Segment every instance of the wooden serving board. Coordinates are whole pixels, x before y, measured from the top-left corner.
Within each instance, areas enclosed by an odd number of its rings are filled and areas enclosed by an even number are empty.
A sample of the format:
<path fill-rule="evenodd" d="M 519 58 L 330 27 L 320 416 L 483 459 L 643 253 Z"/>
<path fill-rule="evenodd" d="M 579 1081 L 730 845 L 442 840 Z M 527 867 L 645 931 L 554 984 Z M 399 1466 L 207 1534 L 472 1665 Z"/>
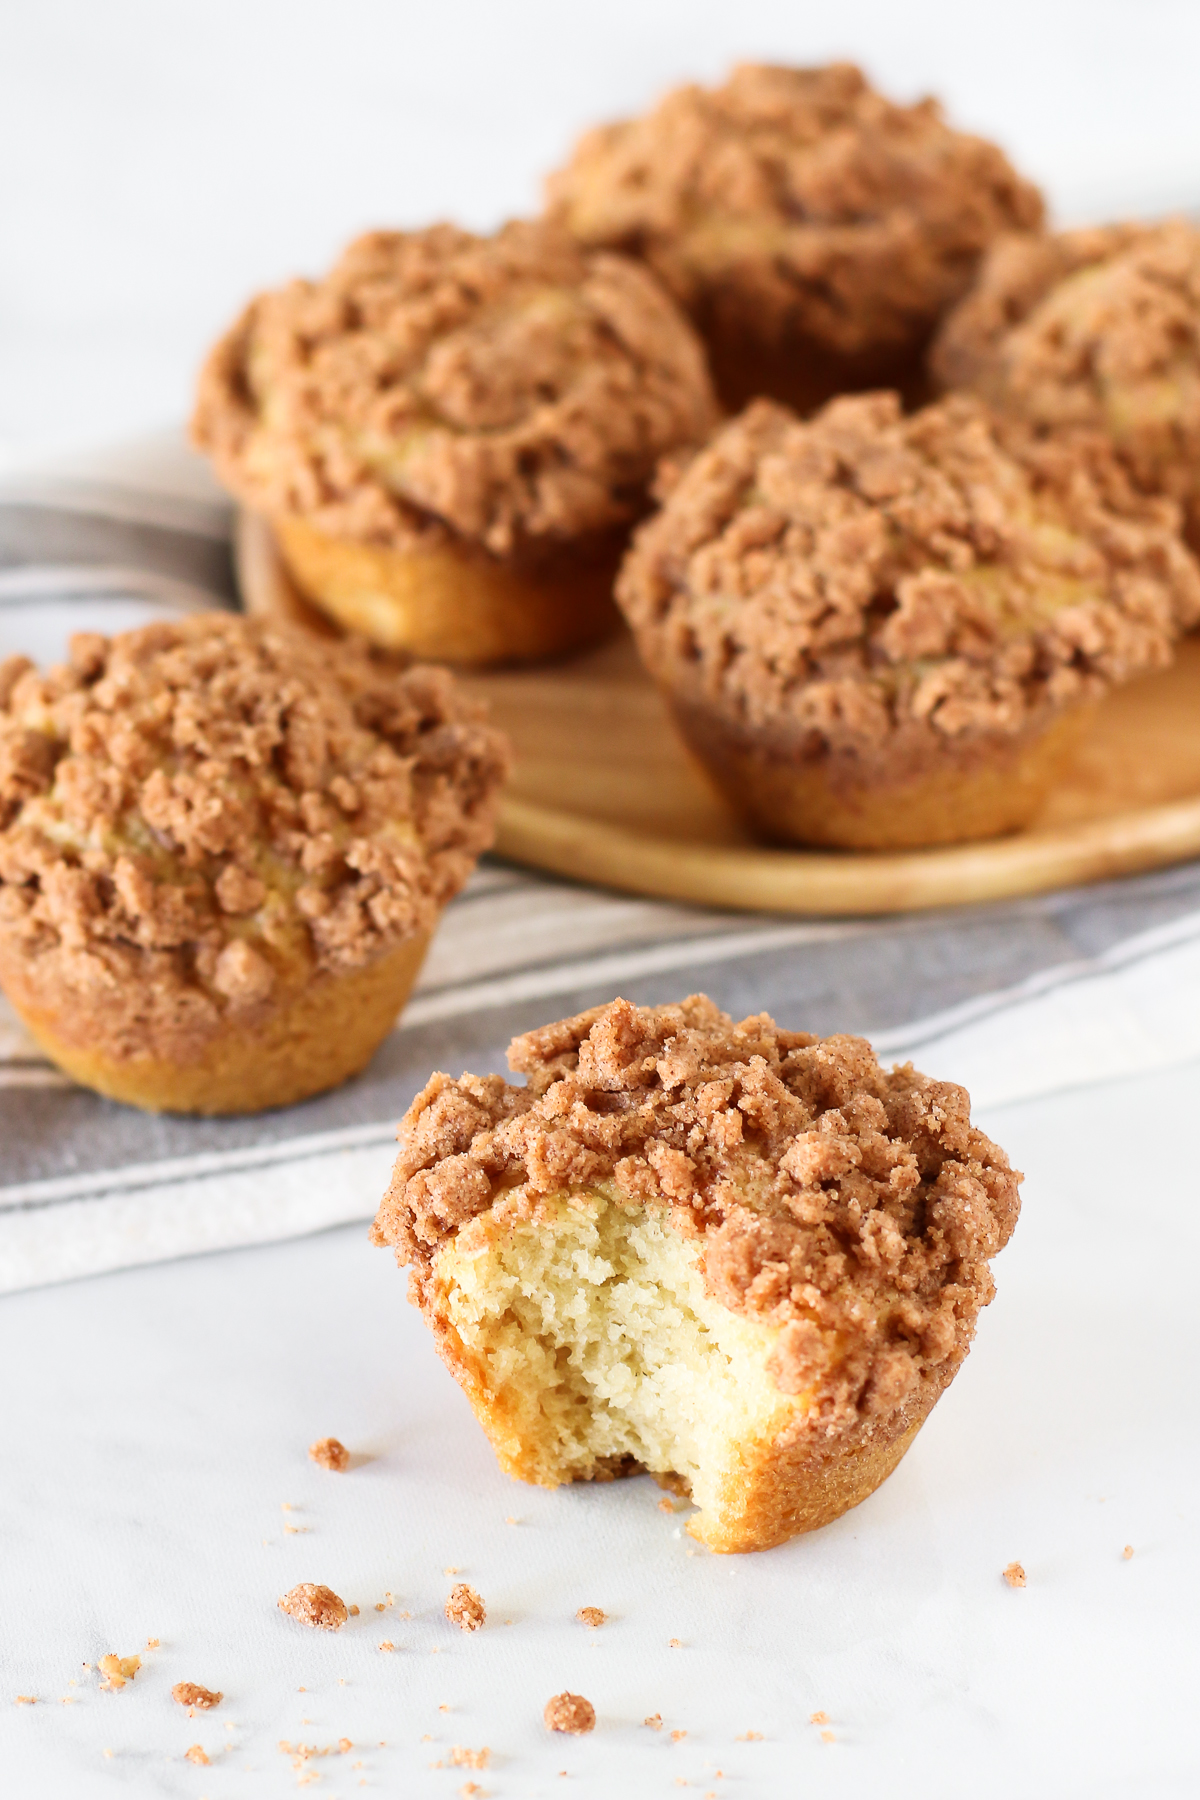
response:
<path fill-rule="evenodd" d="M 516 771 L 502 803 L 497 853 L 511 860 L 595 884 L 675 900 L 788 914 L 878 914 L 1028 894 L 1175 863 L 1200 853 L 1200 640 L 1186 641 L 1172 669 L 1128 684 L 1103 701 L 1067 775 L 1029 831 L 985 843 L 901 854 L 767 849 L 751 840 L 681 744 L 628 636 L 571 661 L 547 667 L 462 676 L 468 690 L 486 700 L 516 749 Z M 237 567 L 244 601 L 250 613 L 294 620 L 326 635 L 336 630 L 297 593 L 278 557 L 268 525 L 244 514 L 237 529 Z"/>

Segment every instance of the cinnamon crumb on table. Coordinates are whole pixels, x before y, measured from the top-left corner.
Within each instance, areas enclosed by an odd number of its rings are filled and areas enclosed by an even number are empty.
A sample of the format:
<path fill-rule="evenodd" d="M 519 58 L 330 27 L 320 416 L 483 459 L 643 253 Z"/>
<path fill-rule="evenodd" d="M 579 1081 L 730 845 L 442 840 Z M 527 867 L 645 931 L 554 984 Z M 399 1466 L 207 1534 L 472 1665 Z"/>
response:
<path fill-rule="evenodd" d="M 656 1731 L 661 1730 L 663 1723 L 661 1714 L 657 1713 L 644 1719 L 644 1725 Z"/>
<path fill-rule="evenodd" d="M 457 1745 L 451 1748 L 449 1758 L 451 1766 L 468 1767 L 478 1770 L 484 1770 L 488 1765 L 491 1753 L 489 1746 L 484 1746 L 477 1750 Z"/>
<path fill-rule="evenodd" d="M 585 1697 L 565 1691 L 549 1699 L 544 1709 L 544 1722 L 548 1730 L 579 1735 L 589 1732 L 595 1728 L 596 1718 L 594 1707 Z"/>
<path fill-rule="evenodd" d="M 607 1622 L 607 1615 L 602 1609 L 592 1606 L 580 1607 L 576 1614 L 577 1621 L 592 1629 L 598 1628 Z"/>
<path fill-rule="evenodd" d="M 1013 1560 L 1003 1571 L 1003 1577 L 1006 1583 L 1012 1588 L 1024 1588 L 1026 1584 L 1026 1575 L 1022 1563 Z"/>
<path fill-rule="evenodd" d="M 337 1630 L 344 1624 L 349 1612 L 343 1600 L 324 1584 L 300 1583 L 278 1600 L 279 1607 L 299 1623 L 324 1630 Z"/>
<path fill-rule="evenodd" d="M 311 1445 L 308 1452 L 310 1459 L 326 1469 L 336 1472 L 345 1472 L 350 1466 L 350 1455 L 344 1445 L 335 1437 L 330 1436 L 319 1440 Z"/>
<path fill-rule="evenodd" d="M 455 1585 L 445 1605 L 445 1615 L 450 1622 L 456 1624 L 464 1631 L 475 1631 L 482 1627 L 486 1618 L 486 1608 L 479 1594 L 468 1584 L 459 1582 Z"/>
<path fill-rule="evenodd" d="M 110 1691 L 118 1691 L 134 1678 L 141 1665 L 139 1656 L 133 1656 L 122 1658 L 111 1652 L 100 1658 L 97 1666 L 104 1678 L 100 1686 Z"/>
<path fill-rule="evenodd" d="M 209 1766 L 210 1759 L 200 1744 L 194 1744 L 188 1748 L 185 1754 L 185 1759 L 194 1765 Z"/>
<path fill-rule="evenodd" d="M 205 1710 L 210 1710 L 219 1704 L 223 1697 L 223 1692 L 208 1690 L 205 1686 L 192 1682 L 182 1681 L 175 1684 L 171 1691 L 172 1699 L 183 1706 Z"/>
<path fill-rule="evenodd" d="M 1123 1554 L 1123 1560 L 1128 1560 L 1132 1558 L 1134 1554 L 1134 1549 L 1132 1545 L 1128 1544 L 1124 1547 Z"/>

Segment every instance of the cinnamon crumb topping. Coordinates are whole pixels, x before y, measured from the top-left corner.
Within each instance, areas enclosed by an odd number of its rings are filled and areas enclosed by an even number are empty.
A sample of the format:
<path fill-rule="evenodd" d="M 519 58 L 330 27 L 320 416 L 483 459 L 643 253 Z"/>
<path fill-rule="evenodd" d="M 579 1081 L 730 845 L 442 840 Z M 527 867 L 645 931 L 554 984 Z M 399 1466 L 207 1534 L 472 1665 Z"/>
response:
<path fill-rule="evenodd" d="M 323 1584 L 303 1583 L 294 1587 L 278 1600 L 279 1607 L 300 1624 L 324 1630 L 337 1630 L 345 1623 L 348 1613 L 344 1602 L 329 1588 Z"/>
<path fill-rule="evenodd" d="M 455 1745 L 450 1751 L 449 1758 L 451 1766 L 462 1766 L 480 1770 L 486 1769 L 490 1759 L 490 1748 L 485 1746 L 477 1750 Z"/>
<path fill-rule="evenodd" d="M 1200 540 L 1200 227 L 1179 217 L 1156 224 L 1126 223 L 1074 231 L 1052 237 L 1016 236 L 999 240 L 981 266 L 976 285 L 941 328 L 930 362 L 943 386 L 972 388 L 998 407 L 1043 428 L 1084 425 L 1108 430 L 1135 482 L 1147 492 L 1170 495 L 1185 508 L 1193 542 Z"/>
<path fill-rule="evenodd" d="M 575 1616 L 577 1621 L 592 1629 L 598 1628 L 607 1622 L 607 1614 L 600 1608 L 589 1606 L 579 1608 Z"/>
<path fill-rule="evenodd" d="M 210 1759 L 201 1744 L 194 1744 L 185 1751 L 185 1759 L 190 1763 L 200 1766 L 209 1766 Z"/>
<path fill-rule="evenodd" d="M 486 1608 L 479 1594 L 467 1583 L 457 1583 L 453 1588 L 444 1608 L 446 1618 L 466 1631 L 474 1631 L 482 1628 L 486 1618 Z"/>
<path fill-rule="evenodd" d="M 1009 1239 L 1018 1214 L 1018 1176 L 1000 1149 L 971 1124 L 966 1091 L 903 1066 L 885 1072 L 864 1039 L 784 1031 L 764 1013 L 736 1024 L 707 998 L 695 995 L 677 1005 L 641 1008 L 621 999 L 514 1039 L 509 1064 L 528 1079 L 522 1088 L 496 1077 L 434 1075 L 400 1123 L 398 1162 L 372 1231 L 374 1243 L 395 1245 L 398 1261 L 411 1265 L 417 1302 L 433 1306 L 438 1249 L 474 1217 L 491 1209 L 511 1219 L 534 1215 L 542 1196 L 605 1183 L 622 1204 L 665 1207 L 678 1231 L 703 1238 L 702 1272 L 709 1291 L 733 1312 L 781 1327 L 768 1367 L 780 1392 L 809 1392 L 830 1433 L 858 1417 L 890 1414 L 925 1380 L 948 1381 L 968 1349 L 978 1312 L 994 1295 L 988 1262 Z"/>
<path fill-rule="evenodd" d="M 651 672 L 681 703 L 716 710 L 733 730 L 816 749 L 893 759 L 907 732 L 945 743 L 986 733 L 1015 734 L 1049 709 L 1098 695 L 1112 684 L 1168 662 L 1176 636 L 1200 620 L 1200 567 L 1179 538 L 1176 507 L 1135 493 L 1106 440 L 1096 433 L 1040 441 L 1028 427 L 1002 421 L 974 398 L 955 395 L 906 418 L 894 393 L 836 399 L 807 423 L 770 402 L 757 402 L 722 430 L 684 472 L 660 513 L 639 529 L 616 590 Z"/>
<path fill-rule="evenodd" d="M 933 99 L 900 107 L 874 91 L 856 67 L 843 63 L 813 69 L 742 64 L 718 89 L 685 86 L 670 93 L 646 116 L 593 129 L 580 140 L 568 164 L 546 183 L 549 206 L 585 244 L 601 244 L 643 256 L 697 319 L 774 343 L 791 330 L 842 353 L 920 342 L 947 304 L 965 290 L 981 251 L 1000 231 L 1038 227 L 1042 200 L 993 144 L 949 129 Z"/>
<path fill-rule="evenodd" d="M 1132 1545 L 1127 1544 L 1124 1548 L 1122 1555 L 1124 1560 L 1130 1560 L 1134 1555 L 1134 1549 Z"/>
<path fill-rule="evenodd" d="M 585 1697 L 565 1691 L 547 1701 L 543 1715 L 546 1728 L 552 1731 L 581 1735 L 594 1729 L 596 1721 L 595 1709 Z"/>
<path fill-rule="evenodd" d="M 173 1686 L 171 1692 L 172 1699 L 183 1706 L 204 1710 L 209 1710 L 217 1706 L 223 1698 L 223 1692 L 209 1690 L 202 1685 L 192 1682 L 180 1681 Z"/>
<path fill-rule="evenodd" d="M 373 232 L 352 243 L 328 277 L 258 296 L 214 350 L 202 374 L 192 430 L 196 444 L 211 454 L 222 479 L 246 503 L 271 516 L 300 515 L 328 535 L 414 549 L 460 539 L 504 557 L 621 526 L 644 510 L 644 493 L 659 456 L 679 445 L 700 441 L 717 416 L 701 347 L 675 303 L 646 270 L 620 257 L 582 252 L 566 234 L 544 223 L 513 222 L 491 238 L 479 238 L 446 223 L 418 232 Z"/>
<path fill-rule="evenodd" d="M 1024 1588 L 1026 1584 L 1026 1575 L 1023 1567 L 1020 1562 L 1013 1561 L 1003 1570 L 1003 1577 L 1009 1588 Z"/>
<path fill-rule="evenodd" d="M 248 619 L 215 613 L 149 626 L 108 640 L 84 633 L 72 639 L 70 663 L 40 674 L 23 662 L 0 709 L 0 972 L 11 991 L 31 992 L 39 1010 L 52 1001 L 65 1026 L 122 1058 L 149 1053 L 185 1059 L 230 1015 L 251 1025 L 271 1007 L 273 995 L 315 971 L 360 969 L 432 923 L 491 840 L 498 787 L 506 770 L 506 747 L 444 670 L 416 666 L 401 672 L 359 644 L 325 644 Z"/>
<path fill-rule="evenodd" d="M 113 1653 L 107 1653 L 101 1657 L 97 1666 L 104 1679 L 100 1682 L 102 1688 L 109 1691 L 118 1691 L 134 1679 L 141 1666 L 141 1659 L 137 1655 L 122 1658 Z"/>
<path fill-rule="evenodd" d="M 345 1472 L 350 1466 L 350 1455 L 344 1445 L 334 1437 L 328 1437 L 317 1441 L 311 1445 L 308 1452 L 310 1459 L 329 1470 L 337 1472 Z"/>
<path fill-rule="evenodd" d="M 656 1731 L 661 1730 L 663 1722 L 661 1714 L 657 1713 L 644 1719 L 644 1725 Z"/>

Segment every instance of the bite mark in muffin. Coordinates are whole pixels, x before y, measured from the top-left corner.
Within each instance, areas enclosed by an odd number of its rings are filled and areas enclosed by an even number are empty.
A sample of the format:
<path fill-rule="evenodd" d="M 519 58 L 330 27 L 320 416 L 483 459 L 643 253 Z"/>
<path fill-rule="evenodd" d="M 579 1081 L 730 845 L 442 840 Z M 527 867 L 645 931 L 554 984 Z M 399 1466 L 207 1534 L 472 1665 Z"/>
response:
<path fill-rule="evenodd" d="M 401 1122 L 398 1165 L 373 1227 L 373 1241 L 394 1246 L 441 1355 L 466 1392 L 507 1472 L 547 1487 L 650 1470 L 685 1482 L 699 1510 L 688 1530 L 718 1551 L 762 1548 L 827 1522 L 869 1494 L 895 1465 L 966 1354 L 978 1312 L 994 1295 L 988 1264 L 1016 1223 L 1018 1179 L 1002 1152 L 971 1124 L 966 1093 L 905 1068 L 884 1072 L 863 1040 L 782 1031 L 765 1014 L 736 1024 L 703 996 L 673 1006 L 637 1007 L 620 1000 L 515 1039 L 508 1057 L 526 1087 L 489 1077 L 435 1075 Z"/>

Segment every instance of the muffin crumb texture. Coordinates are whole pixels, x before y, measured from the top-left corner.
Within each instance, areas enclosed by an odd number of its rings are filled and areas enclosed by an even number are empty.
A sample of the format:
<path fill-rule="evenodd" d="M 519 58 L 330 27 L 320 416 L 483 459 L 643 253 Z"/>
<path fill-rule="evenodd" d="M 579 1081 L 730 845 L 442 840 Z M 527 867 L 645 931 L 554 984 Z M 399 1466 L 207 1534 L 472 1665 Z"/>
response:
<path fill-rule="evenodd" d="M 624 525 L 645 509 L 645 490 L 662 453 L 701 440 L 717 416 L 703 352 L 686 318 L 652 275 L 629 259 L 582 251 L 563 231 L 540 222 L 514 222 L 486 240 L 444 223 L 416 233 L 372 232 L 353 243 L 324 281 L 297 281 L 255 300 L 210 356 L 201 379 L 192 433 L 233 493 L 268 516 L 302 516 L 326 535 L 412 550 L 466 542 L 497 556 L 521 555 Z"/>
<path fill-rule="evenodd" d="M 402 1121 L 397 1169 L 374 1226 L 374 1241 L 394 1245 L 444 1358 L 466 1388 L 508 1472 L 550 1486 L 569 1479 L 609 1479 L 641 1469 L 672 1474 L 701 1510 L 693 1534 L 738 1504 L 759 1443 L 822 1467 L 857 1445 L 869 1459 L 914 1431 L 967 1352 L 978 1312 L 995 1293 L 987 1261 L 1007 1242 L 1018 1213 L 1018 1177 L 1001 1150 L 971 1124 L 966 1092 L 905 1067 L 885 1072 L 864 1040 L 785 1031 L 764 1014 L 736 1023 L 701 995 L 676 1005 L 641 1008 L 621 999 L 514 1039 L 508 1058 L 527 1084 L 513 1087 L 497 1076 L 434 1076 Z M 766 1519 L 783 1482 L 764 1477 L 761 1515 L 704 1540 L 737 1549 L 785 1528 Z M 822 1521 L 794 1507 L 785 1535 Z M 841 1475 L 822 1493 L 845 1494 Z"/>
<path fill-rule="evenodd" d="M 1011 1588 L 1023 1588 L 1027 1585 L 1025 1571 L 1021 1563 L 1013 1560 L 1003 1571 L 1003 1577 L 1007 1585 Z"/>
<path fill-rule="evenodd" d="M 1046 430 L 1084 426 L 1108 430 L 1135 482 L 1147 492 L 1170 495 L 1184 507 L 1193 543 L 1200 537 L 1200 227 L 1179 217 L 1158 223 L 1121 223 L 1066 232 L 1056 236 L 1018 235 L 997 241 L 981 266 L 976 284 L 940 328 L 930 361 L 935 377 L 943 387 L 972 388 L 999 408 Z"/>
<path fill-rule="evenodd" d="M 548 1730 L 576 1735 L 581 1735 L 593 1731 L 596 1721 L 595 1709 L 584 1696 L 565 1691 L 548 1700 L 544 1709 L 544 1722 Z"/>
<path fill-rule="evenodd" d="M 815 69 L 742 64 L 721 87 L 682 86 L 643 117 L 594 128 L 581 139 L 567 165 L 547 181 L 548 207 L 585 243 L 606 245 L 643 255 L 688 309 L 705 322 L 772 343 L 793 331 L 842 354 L 918 342 L 967 285 L 981 250 L 1001 231 L 1037 228 L 1043 205 L 1035 187 L 1019 178 L 997 146 L 948 128 L 935 100 L 901 107 L 872 90 L 859 69 L 844 62 Z"/>
<path fill-rule="evenodd" d="M 486 1608 L 479 1594 L 467 1583 L 456 1583 L 445 1604 L 445 1615 L 449 1621 L 465 1631 L 473 1632 L 481 1628 L 486 1621 Z"/>
<path fill-rule="evenodd" d="M 414 667 L 402 672 L 358 645 L 328 645 L 228 614 L 203 614 L 105 639 L 86 633 L 72 639 L 70 663 L 40 673 L 21 657 L 0 667 L 0 973 L 14 1001 L 61 1017 L 74 1039 L 120 1060 L 152 1055 L 177 1063 L 195 1057 L 227 1018 L 252 1029 L 314 973 L 362 970 L 429 928 L 492 837 L 497 790 L 508 765 L 504 741 L 459 693 L 446 670 Z"/>
<path fill-rule="evenodd" d="M 223 1698 L 223 1693 L 219 1691 L 212 1691 L 201 1685 L 193 1682 L 182 1681 L 175 1684 L 171 1691 L 172 1699 L 185 1707 L 201 1710 L 209 1710 L 217 1706 Z"/>
<path fill-rule="evenodd" d="M 135 1678 L 141 1666 L 141 1659 L 137 1656 L 121 1657 L 113 1653 L 107 1653 L 100 1658 L 97 1667 L 102 1677 L 101 1687 L 109 1691 L 118 1691 Z"/>
<path fill-rule="evenodd" d="M 960 744 L 984 734 L 1014 735 L 1050 710 L 1095 697 L 1112 684 L 1169 662 L 1175 638 L 1200 620 L 1200 568 L 1180 538 L 1177 507 L 1135 492 L 1105 438 L 1094 431 L 1043 442 L 1028 428 L 1001 420 L 972 396 L 955 396 L 905 417 L 894 394 L 881 393 L 837 399 L 806 423 L 770 402 L 758 402 L 724 428 L 680 476 L 661 512 L 641 528 L 621 575 L 617 594 L 650 670 L 679 703 L 713 709 L 733 728 L 765 744 L 790 744 L 894 765 L 901 734 Z"/>
<path fill-rule="evenodd" d="M 319 1465 L 333 1472 L 345 1472 L 350 1467 L 350 1454 L 344 1445 L 335 1437 L 327 1437 L 315 1442 L 309 1449 L 309 1458 Z"/>
<path fill-rule="evenodd" d="M 278 1602 L 279 1607 L 297 1622 L 306 1626 L 323 1630 L 337 1630 L 344 1624 L 348 1615 L 347 1607 L 340 1597 L 324 1584 L 302 1583 L 289 1590 Z"/>
<path fill-rule="evenodd" d="M 577 1621 L 592 1629 L 598 1628 L 607 1622 L 607 1615 L 602 1609 L 591 1606 L 585 1606 L 578 1610 L 576 1616 Z"/>
<path fill-rule="evenodd" d="M 199 1766 L 209 1766 L 211 1759 L 200 1744 L 194 1744 L 185 1751 L 185 1760 L 192 1764 Z"/>

